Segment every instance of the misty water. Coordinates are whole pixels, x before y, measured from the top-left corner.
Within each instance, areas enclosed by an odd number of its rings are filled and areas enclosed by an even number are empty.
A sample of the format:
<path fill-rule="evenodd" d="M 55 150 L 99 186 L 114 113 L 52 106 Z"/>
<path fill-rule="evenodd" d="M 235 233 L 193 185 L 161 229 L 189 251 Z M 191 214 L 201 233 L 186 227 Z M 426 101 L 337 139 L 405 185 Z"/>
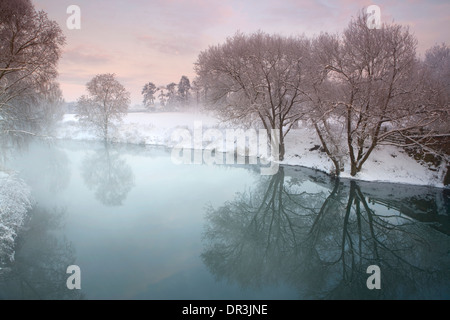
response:
<path fill-rule="evenodd" d="M 337 180 L 314 170 L 297 167 L 281 167 L 274 176 L 262 176 L 257 165 L 178 165 L 171 161 L 170 150 L 159 147 L 131 145 L 112 145 L 107 148 L 101 143 L 60 141 L 51 143 L 36 143 L 17 153 L 9 163 L 32 188 L 35 204 L 25 229 L 17 239 L 15 260 L 0 272 L 0 299 L 316 299 L 450 299 L 450 203 L 447 191 L 437 188 Z M 78 265 L 81 270 L 81 290 L 69 290 L 66 285 L 68 265 Z M 369 290 L 367 286 L 367 267 L 376 264 L 380 269 L 381 288 Z"/>

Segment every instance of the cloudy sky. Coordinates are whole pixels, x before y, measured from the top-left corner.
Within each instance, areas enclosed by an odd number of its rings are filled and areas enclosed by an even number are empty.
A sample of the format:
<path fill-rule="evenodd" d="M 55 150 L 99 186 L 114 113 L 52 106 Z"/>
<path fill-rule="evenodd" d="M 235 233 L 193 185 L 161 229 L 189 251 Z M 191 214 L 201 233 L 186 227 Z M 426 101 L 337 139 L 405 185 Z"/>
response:
<path fill-rule="evenodd" d="M 380 6 L 382 22 L 395 22 L 408 25 L 419 41 L 418 52 L 422 54 L 434 44 L 444 42 L 450 45 L 450 0 L 437 1 L 409 0 L 400 1 L 330 0 L 249 0 L 245 1 L 227 0 L 32 0 L 36 8 L 46 11 L 50 18 L 58 22 L 66 36 L 67 43 L 59 66 L 59 80 L 66 101 L 74 101 L 85 92 L 85 85 L 94 75 L 102 73 L 115 73 L 119 81 L 131 92 L 132 104 L 140 104 L 142 100 L 140 92 L 146 82 L 154 82 L 157 86 L 179 81 L 182 75 L 188 76 L 192 81 L 195 76 L 193 65 L 199 53 L 210 45 L 221 43 L 229 36 L 239 30 L 246 33 L 259 30 L 286 35 L 306 34 L 313 35 L 322 31 L 339 32 L 343 30 L 350 20 L 360 10 L 372 4 Z M 71 5 L 77 5 L 81 11 L 81 29 L 70 30 L 66 23 L 69 16 L 66 9 Z"/>

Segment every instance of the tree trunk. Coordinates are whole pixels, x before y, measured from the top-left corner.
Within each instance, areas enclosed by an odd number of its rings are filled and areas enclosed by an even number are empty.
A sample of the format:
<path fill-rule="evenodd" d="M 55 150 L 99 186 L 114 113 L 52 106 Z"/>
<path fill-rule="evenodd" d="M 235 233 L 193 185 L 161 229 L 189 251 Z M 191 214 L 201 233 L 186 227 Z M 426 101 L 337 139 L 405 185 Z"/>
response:
<path fill-rule="evenodd" d="M 285 146 L 284 141 L 285 140 L 281 139 L 283 141 L 280 141 L 279 148 L 279 161 L 283 161 L 284 160 L 285 150 Z"/>
<path fill-rule="evenodd" d="M 104 132 L 104 139 L 105 145 L 108 141 L 108 128 L 106 125 Z"/>
<path fill-rule="evenodd" d="M 104 139 L 105 145 L 108 141 L 108 123 L 107 121 L 109 120 L 106 120 L 104 126 Z"/>
<path fill-rule="evenodd" d="M 341 169 L 340 167 L 339 160 L 333 155 L 329 149 L 327 144 L 320 130 L 320 129 L 316 122 L 314 125 L 316 132 L 318 135 L 321 142 L 322 146 L 324 149 L 329 158 L 331 159 L 334 165 L 335 169 L 335 174 L 338 178 L 339 177 Z"/>
<path fill-rule="evenodd" d="M 351 162 L 351 176 L 355 176 L 359 171 L 358 166 L 357 168 L 356 162 L 352 161 Z"/>

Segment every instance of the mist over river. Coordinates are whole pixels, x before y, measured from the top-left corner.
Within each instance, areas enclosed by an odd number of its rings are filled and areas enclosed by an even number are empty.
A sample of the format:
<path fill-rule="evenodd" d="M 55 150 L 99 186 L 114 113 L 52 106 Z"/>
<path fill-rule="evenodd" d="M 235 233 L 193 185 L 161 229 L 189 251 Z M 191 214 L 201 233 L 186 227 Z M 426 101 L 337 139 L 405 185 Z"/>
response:
<path fill-rule="evenodd" d="M 103 143 L 60 140 L 52 143 L 35 143 L 10 158 L 8 164 L 31 187 L 34 203 L 29 220 L 16 241 L 15 259 L 0 272 L 0 299 L 321 299 L 450 299 L 450 203 L 448 190 L 430 187 L 333 179 L 315 170 L 291 166 L 281 166 L 275 175 L 262 176 L 257 165 L 221 165 L 175 164 L 171 159 L 171 150 L 163 147 L 113 144 L 106 147 Z M 65 283 L 69 275 L 65 272 L 69 265 L 78 265 L 81 271 L 81 290 L 69 290 Z M 379 266 L 381 289 L 368 289 L 368 266 Z"/>

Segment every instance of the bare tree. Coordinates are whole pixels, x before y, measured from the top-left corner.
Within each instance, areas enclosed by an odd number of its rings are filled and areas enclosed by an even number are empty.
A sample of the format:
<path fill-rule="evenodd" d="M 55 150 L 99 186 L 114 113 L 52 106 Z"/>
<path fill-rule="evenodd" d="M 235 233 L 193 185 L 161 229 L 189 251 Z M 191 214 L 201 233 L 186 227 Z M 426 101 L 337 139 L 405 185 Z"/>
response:
<path fill-rule="evenodd" d="M 416 55 L 416 39 L 406 28 L 396 24 L 385 24 L 379 29 L 369 29 L 366 23 L 367 14 L 361 13 L 357 18 L 351 21 L 341 38 L 324 34 L 315 39 L 314 60 L 318 63 L 313 71 L 318 76 L 314 77 L 310 89 L 310 100 L 318 113 L 311 119 L 326 150 L 329 145 L 325 142 L 335 139 L 332 145 L 335 150 L 328 150 L 336 167 L 337 174 L 341 169 L 339 161 L 346 156 L 350 161 L 350 172 L 353 177 L 361 170 L 363 165 L 375 149 L 381 143 L 388 143 L 389 138 L 395 135 L 406 137 L 416 130 L 430 125 L 438 119 L 442 111 L 442 107 L 430 102 L 430 91 L 423 85 L 424 75 Z M 345 137 L 344 142 L 340 141 L 339 132 Z"/>
<path fill-rule="evenodd" d="M 88 95 L 84 95 L 79 98 L 77 105 L 77 116 L 81 122 L 93 127 L 99 136 L 103 138 L 106 143 L 109 139 L 110 131 L 117 121 L 121 121 L 123 117 L 126 113 L 129 107 L 130 101 L 130 95 L 123 86 L 115 78 L 115 74 L 101 74 L 96 76 L 86 84 Z"/>
<path fill-rule="evenodd" d="M 285 37 L 258 32 L 250 35 L 237 33 L 223 44 L 211 47 L 205 51 L 201 52 L 195 65 L 199 83 L 208 83 L 208 106 L 218 112 L 222 119 L 229 121 L 246 122 L 254 124 L 261 123 L 269 133 L 273 129 L 278 130 L 280 138 L 279 144 L 280 160 L 284 160 L 285 148 L 283 139 L 302 115 L 299 108 L 305 98 L 300 89 L 303 85 L 305 74 L 303 70 L 303 57 L 306 52 L 308 40 L 298 37 Z"/>
<path fill-rule="evenodd" d="M 438 122 L 433 124 L 433 129 L 437 131 L 440 134 L 450 134 L 450 128 L 449 124 L 450 114 L 449 102 L 450 92 L 450 49 L 447 44 L 443 43 L 442 44 L 433 46 L 426 52 L 423 64 L 428 77 L 429 90 L 433 93 L 433 97 L 430 96 L 437 106 L 442 106 L 445 111 L 440 118 Z"/>
<path fill-rule="evenodd" d="M 344 168 L 344 164 L 347 153 L 345 145 L 341 138 L 344 134 L 344 116 L 343 111 L 336 107 L 336 101 L 342 99 L 343 91 L 341 82 L 330 74 L 329 65 L 339 57 L 340 49 L 340 40 L 338 35 L 331 35 L 325 33 L 312 39 L 308 57 L 308 62 L 306 68 L 308 75 L 306 83 L 301 88 L 303 94 L 308 97 L 308 103 L 304 104 L 306 114 L 303 120 L 308 120 L 316 132 L 322 144 L 323 149 L 332 161 L 335 169 L 330 170 L 332 174 L 339 175 Z"/>
<path fill-rule="evenodd" d="M 59 26 L 55 21 L 49 20 L 45 12 L 35 10 L 30 0 L 5 0 L 0 2 L 0 130 L 4 133 L 11 133 L 15 135 L 34 135 L 59 113 L 59 102 L 61 102 L 61 94 L 55 82 L 57 74 L 57 64 L 61 54 L 61 47 L 65 43 L 65 39 Z"/>

